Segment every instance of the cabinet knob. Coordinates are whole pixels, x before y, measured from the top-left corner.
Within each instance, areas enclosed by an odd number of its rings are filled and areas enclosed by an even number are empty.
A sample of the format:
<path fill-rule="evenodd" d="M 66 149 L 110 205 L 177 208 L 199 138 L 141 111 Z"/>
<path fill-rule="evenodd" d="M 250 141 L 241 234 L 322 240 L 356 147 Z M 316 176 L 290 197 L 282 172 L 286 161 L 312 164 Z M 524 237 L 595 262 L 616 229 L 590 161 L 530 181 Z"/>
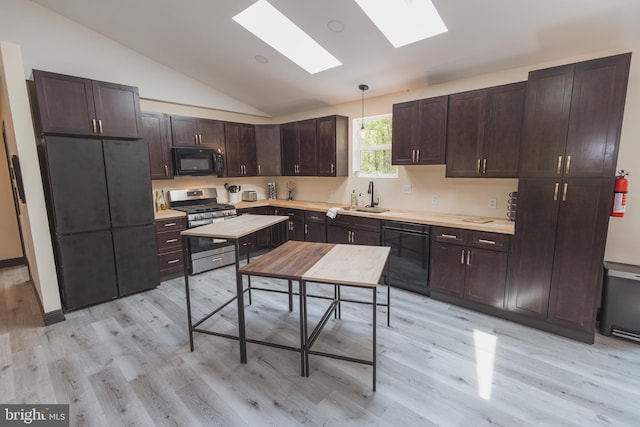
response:
<path fill-rule="evenodd" d="M 165 176 L 168 176 L 168 165 L 165 164 L 164 166 Z"/>
<path fill-rule="evenodd" d="M 570 168 L 571 158 L 570 154 L 567 158 L 565 168 L 565 174 L 569 174 Z"/>
<path fill-rule="evenodd" d="M 568 184 L 569 183 L 564 183 L 563 188 L 562 201 L 565 202 L 567 198 Z"/>
<path fill-rule="evenodd" d="M 416 162 L 417 164 L 420 160 L 420 149 L 417 149 L 416 152 Z"/>
<path fill-rule="evenodd" d="M 559 175 L 561 174 L 562 166 L 562 162 L 563 156 L 558 156 L 557 167 L 556 173 Z"/>
<path fill-rule="evenodd" d="M 178 241 L 178 239 L 174 238 L 172 239 L 168 239 L 167 238 L 166 243 L 174 243 Z"/>
<path fill-rule="evenodd" d="M 99 118 L 98 123 L 99 134 L 102 134 L 103 133 L 103 129 L 102 120 L 100 119 Z"/>
<path fill-rule="evenodd" d="M 479 239 L 478 241 L 479 243 L 483 243 L 493 245 L 497 244 L 496 243 L 495 241 L 484 239 Z"/>
<path fill-rule="evenodd" d="M 481 160 L 482 159 L 477 159 L 477 173 L 480 174 Z"/>
<path fill-rule="evenodd" d="M 559 200 L 558 199 L 559 183 L 555 183 L 554 192 L 553 200 L 555 201 Z"/>
<path fill-rule="evenodd" d="M 450 239 L 457 239 L 457 237 L 456 235 L 448 234 L 444 234 L 444 233 L 440 235 L 440 237 Z"/>
<path fill-rule="evenodd" d="M 484 174 L 486 174 L 487 159 L 485 159 L 487 158 L 483 159 L 483 163 L 482 172 Z"/>
<path fill-rule="evenodd" d="M 463 248 L 461 251 L 461 256 L 460 263 L 463 264 L 464 264 L 465 258 L 465 251 Z"/>
<path fill-rule="evenodd" d="M 94 133 L 97 133 L 97 124 L 96 119 L 92 119 L 92 129 Z"/>
<path fill-rule="evenodd" d="M 174 260 L 170 260 L 166 263 L 169 264 L 174 264 L 179 262 L 181 260 L 177 259 L 172 259 Z"/>

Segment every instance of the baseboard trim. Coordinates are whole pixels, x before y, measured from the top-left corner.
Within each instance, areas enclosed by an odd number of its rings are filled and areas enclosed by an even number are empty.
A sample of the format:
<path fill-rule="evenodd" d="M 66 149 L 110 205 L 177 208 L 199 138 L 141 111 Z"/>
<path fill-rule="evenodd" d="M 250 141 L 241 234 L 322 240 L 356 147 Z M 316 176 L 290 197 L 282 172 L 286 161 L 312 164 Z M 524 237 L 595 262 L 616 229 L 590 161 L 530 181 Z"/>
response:
<path fill-rule="evenodd" d="M 60 310 L 55 310 L 50 312 L 44 313 L 43 312 L 43 317 L 44 325 L 47 326 L 64 321 L 65 317 L 63 311 L 59 309 Z"/>
<path fill-rule="evenodd" d="M 23 265 L 26 265 L 26 260 L 23 256 L 18 258 L 14 258 L 10 259 L 0 260 L 0 268 L 4 268 Z"/>

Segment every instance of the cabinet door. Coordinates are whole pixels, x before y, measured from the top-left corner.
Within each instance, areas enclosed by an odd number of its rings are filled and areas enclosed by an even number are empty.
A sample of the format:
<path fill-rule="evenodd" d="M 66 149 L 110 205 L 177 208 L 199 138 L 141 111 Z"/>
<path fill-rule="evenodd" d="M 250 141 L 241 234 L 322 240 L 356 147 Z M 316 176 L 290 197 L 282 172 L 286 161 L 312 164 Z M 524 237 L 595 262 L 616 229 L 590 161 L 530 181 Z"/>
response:
<path fill-rule="evenodd" d="M 139 101 L 138 88 L 112 83 L 97 81 L 92 81 L 96 114 L 98 121 L 98 133 L 101 137 L 110 138 L 124 138 L 137 139 L 141 137 L 142 131 L 141 113 Z"/>
<path fill-rule="evenodd" d="M 465 247 L 456 245 L 445 244 L 437 242 L 432 242 L 430 261 L 429 284 L 431 291 L 441 292 L 462 298 L 464 288 L 465 272 L 466 251 Z"/>
<path fill-rule="evenodd" d="M 480 249 L 467 249 L 466 266 L 466 272 L 464 292 L 464 298 L 473 301 L 500 308 L 504 308 L 507 265 L 507 253 Z"/>
<path fill-rule="evenodd" d="M 509 294 L 508 310 L 532 317 L 545 319 L 547 315 L 551 274 L 554 261 L 554 251 L 559 205 L 558 201 L 561 196 L 561 181 L 552 179 L 520 179 L 518 187 L 518 201 L 515 228 L 515 233 L 512 239 L 512 253 L 510 259 Z"/>
<path fill-rule="evenodd" d="M 226 174 L 230 177 L 244 176 L 243 164 L 244 158 L 244 154 L 242 150 L 241 131 L 242 125 L 239 123 L 225 123 L 225 148 Z"/>
<path fill-rule="evenodd" d="M 195 146 L 198 142 L 196 119 L 191 117 L 178 116 L 172 115 L 170 118 L 171 127 L 172 145 L 175 146 Z"/>
<path fill-rule="evenodd" d="M 304 226 L 305 226 L 305 241 L 327 243 L 326 229 L 326 225 L 324 224 L 312 222 L 306 222 Z"/>
<path fill-rule="evenodd" d="M 109 209 L 111 216 L 111 225 L 115 228 L 150 224 L 154 222 L 153 203 L 153 197 L 150 173 L 148 147 L 143 141 L 105 140 L 103 144 L 104 158 L 109 198 Z"/>
<path fill-rule="evenodd" d="M 299 161 L 298 175 L 315 176 L 318 174 L 316 126 L 316 119 L 312 119 L 299 122 Z"/>
<path fill-rule="evenodd" d="M 379 246 L 381 239 L 381 232 L 376 232 L 365 230 L 356 229 L 352 231 L 352 243 L 360 245 Z"/>
<path fill-rule="evenodd" d="M 291 176 L 296 175 L 297 167 L 299 160 L 298 128 L 297 122 L 294 122 L 281 125 L 281 144 L 282 166 L 282 176 Z"/>
<path fill-rule="evenodd" d="M 87 79 L 59 74 L 33 70 L 33 74 L 40 120 L 35 121 L 40 124 L 40 132 L 46 134 L 73 135 L 96 135 L 93 126 L 93 121 L 96 117 L 92 84 L 91 80 Z"/>
<path fill-rule="evenodd" d="M 151 179 L 173 179 L 173 168 L 171 160 L 171 146 L 169 138 L 169 119 L 165 114 L 150 112 L 142 112 L 142 138 L 147 143 L 149 150 L 149 154 L 151 174 Z"/>
<path fill-rule="evenodd" d="M 111 231 L 104 231 L 61 236 L 57 240 L 58 275 L 61 279 L 61 295 L 65 309 L 69 310 L 76 309 L 116 298 L 118 294 L 112 237 Z"/>
<path fill-rule="evenodd" d="M 482 143 L 484 139 L 487 90 L 477 90 L 449 96 L 449 110 L 447 136 L 446 165 L 446 177 L 479 177 L 481 172 L 482 152 Z"/>
<path fill-rule="evenodd" d="M 351 230 L 345 227 L 334 225 L 329 224 L 327 227 L 327 243 L 343 244 L 347 244 L 351 243 Z"/>
<path fill-rule="evenodd" d="M 417 142 L 419 136 L 418 121 L 418 112 L 419 110 L 418 101 L 412 101 L 393 105 L 392 120 L 392 164 L 397 165 L 410 165 L 415 163 L 415 153 Z"/>
<path fill-rule="evenodd" d="M 415 148 L 418 150 L 415 156 L 418 164 L 445 164 L 446 145 L 448 106 L 448 96 L 442 96 L 418 101 L 418 136 Z"/>
<path fill-rule="evenodd" d="M 255 131 L 257 166 L 257 175 L 262 176 L 276 176 L 281 175 L 281 158 L 280 135 L 280 125 L 255 125 Z"/>
<path fill-rule="evenodd" d="M 329 116 L 316 119 L 317 127 L 318 167 L 318 176 L 348 176 L 348 118 L 343 116 Z"/>
<path fill-rule="evenodd" d="M 519 177 L 560 177 L 562 173 L 562 163 L 564 158 L 572 93 L 572 88 L 575 65 L 568 65 L 536 71 L 529 73 L 525 103 L 524 125 L 520 156 L 521 160 Z"/>
<path fill-rule="evenodd" d="M 520 141 L 521 137 L 526 83 L 522 82 L 489 89 L 487 93 L 487 106 L 488 104 L 486 131 L 483 142 L 482 169 L 482 177 L 491 177 L 517 178 Z"/>
<path fill-rule="evenodd" d="M 216 120 L 198 119 L 197 122 L 197 132 L 199 135 L 199 145 L 209 148 L 216 149 L 224 152 L 225 137 L 224 134 L 224 122 Z"/>
<path fill-rule="evenodd" d="M 560 206 L 549 306 L 548 320 L 557 324 L 593 333 L 602 277 L 605 245 L 613 185 L 610 179 L 565 179 L 563 183 Z"/>
<path fill-rule="evenodd" d="M 118 229 L 113 231 L 113 239 L 119 296 L 122 296 L 149 289 L 159 285 L 159 267 L 156 232 L 154 223 L 143 226 Z"/>
<path fill-rule="evenodd" d="M 571 177 L 610 178 L 614 176 L 624 107 L 631 53 L 576 64 L 573 85 L 567 141 L 566 156 L 564 163 L 564 176 Z"/>

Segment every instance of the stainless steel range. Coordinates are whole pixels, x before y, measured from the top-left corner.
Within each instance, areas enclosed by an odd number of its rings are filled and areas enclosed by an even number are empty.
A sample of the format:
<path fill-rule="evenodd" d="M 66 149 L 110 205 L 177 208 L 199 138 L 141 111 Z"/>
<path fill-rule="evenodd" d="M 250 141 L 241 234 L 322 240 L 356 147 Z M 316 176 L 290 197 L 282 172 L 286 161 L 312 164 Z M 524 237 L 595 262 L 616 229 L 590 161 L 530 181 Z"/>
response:
<path fill-rule="evenodd" d="M 237 216 L 236 210 L 233 205 L 217 203 L 217 190 L 213 188 L 203 188 L 199 189 L 171 190 L 168 193 L 170 208 L 187 213 L 187 227 L 192 228 L 220 221 Z M 220 239 L 202 238 L 189 238 L 189 270 L 191 274 L 195 274 L 235 263 L 235 245 L 227 240 Z"/>

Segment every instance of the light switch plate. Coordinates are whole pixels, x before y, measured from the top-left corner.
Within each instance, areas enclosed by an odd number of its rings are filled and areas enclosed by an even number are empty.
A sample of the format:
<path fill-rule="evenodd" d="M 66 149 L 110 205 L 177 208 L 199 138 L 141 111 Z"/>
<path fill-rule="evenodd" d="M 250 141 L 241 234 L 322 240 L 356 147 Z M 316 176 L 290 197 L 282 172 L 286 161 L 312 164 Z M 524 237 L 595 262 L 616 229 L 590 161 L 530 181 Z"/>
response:
<path fill-rule="evenodd" d="M 439 203 L 439 196 L 437 194 L 433 194 L 432 197 L 431 202 L 432 200 L 432 205 L 438 205 Z"/>
<path fill-rule="evenodd" d="M 402 188 L 402 192 L 405 194 L 409 194 L 412 193 L 412 188 L 411 184 L 403 184 Z"/>
<path fill-rule="evenodd" d="M 496 209 L 497 207 L 497 198 L 493 197 L 490 197 L 488 200 L 488 207 L 492 209 Z"/>

